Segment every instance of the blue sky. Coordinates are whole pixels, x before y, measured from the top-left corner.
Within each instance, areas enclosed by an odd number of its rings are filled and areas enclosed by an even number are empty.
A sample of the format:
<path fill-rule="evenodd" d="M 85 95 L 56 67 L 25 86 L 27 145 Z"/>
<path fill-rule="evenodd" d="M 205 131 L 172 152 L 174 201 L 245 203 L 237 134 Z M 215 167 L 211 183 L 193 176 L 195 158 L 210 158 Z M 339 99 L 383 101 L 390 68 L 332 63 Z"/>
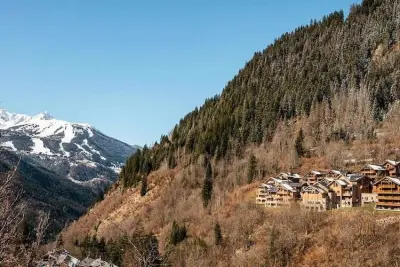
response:
<path fill-rule="evenodd" d="M 132 144 L 144 145 L 157 141 L 161 135 L 169 132 L 184 115 L 203 103 L 205 99 L 221 92 L 225 85 L 252 56 L 255 52 L 263 49 L 281 34 L 336 10 L 343 9 L 347 14 L 350 4 L 361 1 L 349 0 L 323 0 L 249 1 L 235 0 L 173 1 L 147 1 L 59 0 L 17 1 L 7 0 L 1 2 L 0 15 L 0 105 L 10 111 L 32 115 L 46 110 L 57 118 L 75 122 L 90 123 L 107 134 Z"/>

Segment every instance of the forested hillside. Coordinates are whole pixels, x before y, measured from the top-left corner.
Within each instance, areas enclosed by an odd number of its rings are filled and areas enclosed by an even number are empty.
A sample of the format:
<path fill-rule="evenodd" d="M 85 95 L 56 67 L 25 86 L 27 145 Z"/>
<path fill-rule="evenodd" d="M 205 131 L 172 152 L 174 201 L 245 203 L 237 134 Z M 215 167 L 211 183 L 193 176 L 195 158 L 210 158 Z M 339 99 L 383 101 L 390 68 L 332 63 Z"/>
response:
<path fill-rule="evenodd" d="M 136 173 L 147 174 L 150 170 L 157 169 L 164 160 L 168 160 L 170 167 L 174 166 L 177 159 L 184 153 L 197 157 L 203 155 L 217 159 L 241 156 L 247 145 L 271 141 L 279 122 L 299 116 L 306 116 L 321 103 L 331 117 L 341 116 L 336 111 L 340 111 L 349 97 L 354 96 L 353 109 L 361 109 L 359 115 L 378 122 L 383 120 L 392 103 L 400 97 L 400 53 L 400 5 L 398 0 L 366 0 L 360 5 L 353 5 L 349 16 L 345 18 L 342 11 L 333 13 L 325 17 L 320 21 L 312 21 L 310 25 L 301 27 L 290 33 L 285 34 L 261 52 L 256 52 L 253 57 L 226 86 L 221 94 L 207 100 L 202 107 L 193 111 L 187 115 L 177 124 L 168 138 L 164 136 L 151 150 L 145 149 L 142 153 L 142 164 L 135 165 L 138 154 L 129 160 L 121 176 L 124 184 L 137 184 Z M 354 124 L 341 125 L 330 122 L 320 139 L 345 139 L 359 132 L 362 138 L 373 137 L 373 125 L 369 124 L 367 129 L 354 129 Z M 333 105 L 335 99 L 342 105 L 335 111 Z"/>
<path fill-rule="evenodd" d="M 400 158 L 400 134 L 397 122 L 400 116 L 400 0 L 365 0 L 362 4 L 353 6 L 348 18 L 341 12 L 335 12 L 319 21 L 314 21 L 282 36 L 262 52 L 258 52 L 226 86 L 220 95 L 206 100 L 203 106 L 186 115 L 173 129 L 169 135 L 162 136 L 160 142 L 137 151 L 126 163 L 120 175 L 120 180 L 100 203 L 62 232 L 67 248 L 74 253 L 94 257 L 102 253 L 110 260 L 126 266 L 157 266 L 160 262 L 168 266 L 272 266 L 277 267 L 300 266 L 349 266 L 398 266 L 400 261 L 397 256 L 399 241 L 393 238 L 398 230 L 398 223 L 383 225 L 379 220 L 390 215 L 365 208 L 316 213 L 303 211 L 296 206 L 292 209 L 265 209 L 255 205 L 255 190 L 261 180 L 283 171 L 299 172 L 302 176 L 311 169 L 347 169 L 356 173 L 365 162 Z M 125 251 L 119 254 L 115 257 L 115 251 Z"/>

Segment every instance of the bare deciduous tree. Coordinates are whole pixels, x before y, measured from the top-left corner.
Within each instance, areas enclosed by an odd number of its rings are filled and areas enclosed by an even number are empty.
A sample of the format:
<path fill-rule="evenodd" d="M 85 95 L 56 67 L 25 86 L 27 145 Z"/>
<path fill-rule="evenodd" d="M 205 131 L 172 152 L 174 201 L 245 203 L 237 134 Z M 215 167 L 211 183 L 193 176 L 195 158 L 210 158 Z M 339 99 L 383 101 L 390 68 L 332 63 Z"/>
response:
<path fill-rule="evenodd" d="M 49 221 L 49 214 L 47 213 L 41 212 L 37 220 L 37 224 L 35 228 L 35 239 L 32 244 L 23 244 L 22 237 L 21 225 L 25 218 L 25 214 L 27 209 L 26 204 L 22 199 L 22 191 L 15 186 L 16 181 L 17 171 L 21 161 L 21 156 L 20 156 L 16 165 L 11 170 L 4 174 L 3 179 L 0 173 L 0 259 L 0 266 L 29 266 L 36 257 L 40 246 L 44 240 L 45 233 L 47 229 Z"/>

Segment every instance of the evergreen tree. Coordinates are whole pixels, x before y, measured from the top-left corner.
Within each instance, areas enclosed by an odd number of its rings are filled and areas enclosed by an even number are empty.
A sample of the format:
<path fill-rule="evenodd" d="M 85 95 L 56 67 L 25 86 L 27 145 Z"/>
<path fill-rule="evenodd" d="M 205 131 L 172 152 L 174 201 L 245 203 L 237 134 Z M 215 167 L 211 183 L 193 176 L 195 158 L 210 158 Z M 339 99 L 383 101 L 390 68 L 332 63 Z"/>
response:
<path fill-rule="evenodd" d="M 106 254 L 106 242 L 104 237 L 101 237 L 101 238 L 97 245 L 98 253 L 101 258 L 104 258 Z"/>
<path fill-rule="evenodd" d="M 57 239 L 56 243 L 56 247 L 59 248 L 63 247 L 64 244 L 63 235 L 60 233 Z"/>
<path fill-rule="evenodd" d="M 253 182 L 254 178 L 255 178 L 256 172 L 257 163 L 256 158 L 254 154 L 251 154 L 249 158 L 248 166 L 247 171 L 247 180 L 249 184 Z"/>
<path fill-rule="evenodd" d="M 222 233 L 221 228 L 219 223 L 216 223 L 214 226 L 214 233 L 215 245 L 217 245 L 217 246 L 222 244 Z"/>
<path fill-rule="evenodd" d="M 187 233 L 186 226 L 179 226 L 175 220 L 172 225 L 172 227 L 170 237 L 170 242 L 172 245 L 176 245 L 186 239 L 187 235 Z"/>
<path fill-rule="evenodd" d="M 301 157 L 305 154 L 304 144 L 304 137 L 305 139 L 302 128 L 300 129 L 296 138 L 295 143 L 295 149 L 298 156 Z"/>
<path fill-rule="evenodd" d="M 169 169 L 171 169 L 175 168 L 177 164 L 176 165 L 176 160 L 173 152 L 170 152 L 169 154 L 168 161 L 168 165 Z"/>
<path fill-rule="evenodd" d="M 105 258 L 110 262 L 118 266 L 120 266 L 122 265 L 123 251 L 123 247 L 121 243 L 122 242 L 116 242 L 111 239 L 107 242 L 106 256 Z"/>
<path fill-rule="evenodd" d="M 212 169 L 210 161 L 208 161 L 206 169 L 206 173 L 203 186 L 202 193 L 203 206 L 206 207 L 208 206 L 210 199 L 211 201 L 213 186 Z"/>
<path fill-rule="evenodd" d="M 147 178 L 145 175 L 142 179 L 142 183 L 141 190 L 140 192 L 142 197 L 146 195 L 147 191 Z"/>

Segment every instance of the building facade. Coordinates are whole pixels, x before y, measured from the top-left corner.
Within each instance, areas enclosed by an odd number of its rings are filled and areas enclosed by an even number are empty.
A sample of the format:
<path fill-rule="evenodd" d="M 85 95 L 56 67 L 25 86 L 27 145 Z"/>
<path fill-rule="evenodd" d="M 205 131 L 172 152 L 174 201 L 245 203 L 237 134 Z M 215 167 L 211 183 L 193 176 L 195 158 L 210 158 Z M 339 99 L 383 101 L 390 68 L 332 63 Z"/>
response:
<path fill-rule="evenodd" d="M 392 177 L 385 177 L 374 184 L 373 191 L 377 195 L 376 210 L 393 210 L 400 211 L 400 179 Z"/>
<path fill-rule="evenodd" d="M 386 160 L 386 161 L 382 166 L 386 169 L 387 173 L 386 174 L 391 177 L 399 177 L 400 175 L 400 162 L 392 160 Z"/>
<path fill-rule="evenodd" d="M 379 165 L 370 164 L 365 166 L 361 169 L 361 174 L 362 174 L 366 176 L 375 181 L 375 182 L 384 177 L 387 175 L 387 170 L 383 166 Z"/>

